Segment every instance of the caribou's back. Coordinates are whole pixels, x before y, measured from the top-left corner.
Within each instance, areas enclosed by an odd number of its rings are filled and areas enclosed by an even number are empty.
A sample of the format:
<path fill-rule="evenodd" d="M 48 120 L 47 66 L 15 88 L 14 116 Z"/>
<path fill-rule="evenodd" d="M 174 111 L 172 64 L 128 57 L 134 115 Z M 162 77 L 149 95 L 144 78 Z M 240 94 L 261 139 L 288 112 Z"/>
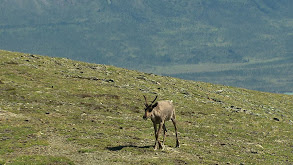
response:
<path fill-rule="evenodd" d="M 168 100 L 163 100 L 165 101 L 160 101 L 156 102 L 158 103 L 156 107 L 153 109 L 158 113 L 155 113 L 155 116 L 159 116 L 165 121 L 167 121 L 171 119 L 171 118 L 175 118 L 175 108 L 172 101 Z"/>

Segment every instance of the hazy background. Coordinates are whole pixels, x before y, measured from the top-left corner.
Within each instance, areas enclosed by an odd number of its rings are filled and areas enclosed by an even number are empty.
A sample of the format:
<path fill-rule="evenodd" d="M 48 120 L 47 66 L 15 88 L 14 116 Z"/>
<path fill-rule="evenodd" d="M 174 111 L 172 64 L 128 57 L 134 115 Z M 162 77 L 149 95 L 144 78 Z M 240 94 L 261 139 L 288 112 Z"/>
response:
<path fill-rule="evenodd" d="M 187 79 L 228 85 L 264 91 L 283 93 L 293 91 L 293 0 L 190 0 L 186 1 L 178 0 L 67 0 L 0 0 L 0 49 L 59 57 L 66 57 L 72 59 L 95 63 L 106 64 L 137 70 Z"/>

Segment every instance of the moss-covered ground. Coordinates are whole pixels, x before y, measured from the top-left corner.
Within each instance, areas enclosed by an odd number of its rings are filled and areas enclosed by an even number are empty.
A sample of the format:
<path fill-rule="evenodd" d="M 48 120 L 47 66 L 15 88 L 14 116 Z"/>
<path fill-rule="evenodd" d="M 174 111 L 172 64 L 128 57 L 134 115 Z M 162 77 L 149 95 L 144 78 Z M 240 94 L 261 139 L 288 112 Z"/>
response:
<path fill-rule="evenodd" d="M 85 63 L 62 58 L 57 58 L 4 51 L 0 51 L 0 164 L 293 164 L 293 96 L 254 91 L 245 89 L 199 82 L 190 81 L 144 73 L 104 65 Z M 173 100 L 176 107 L 176 114 L 179 132 L 180 148 L 175 148 L 175 137 L 173 125 L 170 121 L 165 124 L 168 129 L 165 150 L 153 150 L 154 140 L 155 140 L 151 120 L 146 121 L 142 119 L 144 108 L 144 94 L 150 101 L 157 95 L 160 100 Z"/>

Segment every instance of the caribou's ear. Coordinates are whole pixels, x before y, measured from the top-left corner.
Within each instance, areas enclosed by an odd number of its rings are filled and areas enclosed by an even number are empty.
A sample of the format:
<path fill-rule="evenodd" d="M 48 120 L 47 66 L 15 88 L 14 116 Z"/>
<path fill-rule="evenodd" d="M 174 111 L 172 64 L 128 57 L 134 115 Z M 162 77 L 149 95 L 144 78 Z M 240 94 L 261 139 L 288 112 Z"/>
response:
<path fill-rule="evenodd" d="M 158 105 L 157 101 L 153 106 L 152 104 L 152 108 L 154 108 Z"/>

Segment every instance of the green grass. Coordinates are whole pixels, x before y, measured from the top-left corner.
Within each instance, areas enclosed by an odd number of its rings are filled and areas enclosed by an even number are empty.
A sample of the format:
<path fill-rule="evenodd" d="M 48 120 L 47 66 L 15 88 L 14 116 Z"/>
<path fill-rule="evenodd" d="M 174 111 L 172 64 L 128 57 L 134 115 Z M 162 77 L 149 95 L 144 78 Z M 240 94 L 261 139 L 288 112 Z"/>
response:
<path fill-rule="evenodd" d="M 21 156 L 12 161 L 14 162 L 12 163 L 8 163 L 6 164 L 13 165 L 28 165 L 26 164 L 37 165 L 53 164 L 64 165 L 73 165 L 74 163 L 67 158 L 63 157 L 44 156 L 39 155 L 35 155 L 33 156 Z"/>
<path fill-rule="evenodd" d="M 38 145 L 48 145 L 48 143 L 44 140 L 42 140 L 41 136 L 35 131 L 33 126 L 26 126 L 26 124 L 21 122 L 22 126 L 14 126 L 10 124 L 12 123 L 7 123 L 5 126 L 1 125 L 0 129 L 1 131 L 1 143 L 0 154 L 4 154 L 8 152 L 13 152 L 18 149 L 21 148 L 25 148 Z"/>
<path fill-rule="evenodd" d="M 80 62 L 61 58 L 55 58 L 4 51 L 0 51 L 0 138 L 0 163 L 15 164 L 65 164 L 225 164 L 289 164 L 293 162 L 292 153 L 293 97 L 289 95 L 267 93 L 232 87 L 207 83 L 183 80 L 175 78 L 144 73 L 110 66 Z M 153 150 L 154 136 L 151 120 L 146 121 L 142 119 L 144 102 L 143 95 L 147 96 L 150 100 L 158 95 L 160 100 L 167 99 L 173 100 L 176 108 L 179 136 L 181 148 L 174 148 L 175 140 L 174 129 L 171 122 L 166 123 L 168 131 L 165 150 Z"/>

